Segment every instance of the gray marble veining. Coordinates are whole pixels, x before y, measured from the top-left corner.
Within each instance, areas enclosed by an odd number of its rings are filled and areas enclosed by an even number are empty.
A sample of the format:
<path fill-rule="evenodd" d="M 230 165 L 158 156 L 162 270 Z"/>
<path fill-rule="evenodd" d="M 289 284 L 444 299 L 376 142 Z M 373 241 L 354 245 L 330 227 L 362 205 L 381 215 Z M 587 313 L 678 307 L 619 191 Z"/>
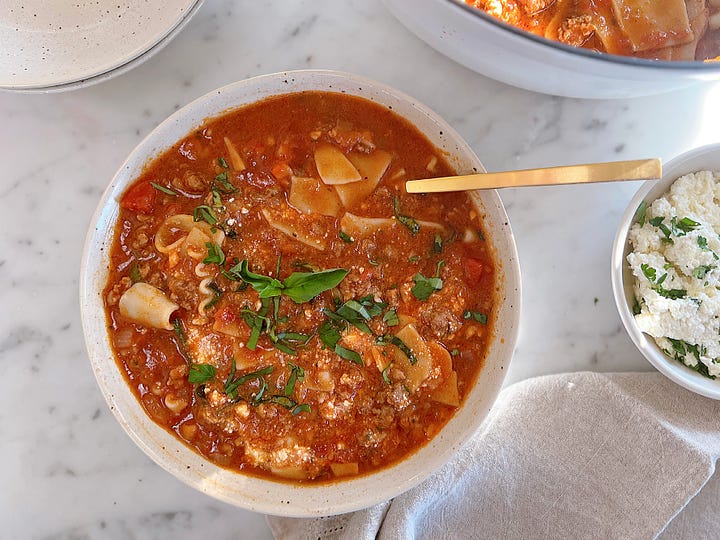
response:
<path fill-rule="evenodd" d="M 720 140 L 720 86 L 709 84 L 666 95 L 623 101 L 584 101 L 544 96 L 505 86 L 461 67 L 427 47 L 391 17 L 378 0 L 207 2 L 179 36 L 150 60 L 123 76 L 95 86 L 63 94 L 37 95 L 0 94 L 0 164 L 0 281 L 0 367 L 4 376 L 0 396 L 0 517 L 2 538 L 269 538 L 263 517 L 211 499 L 178 482 L 150 461 L 126 436 L 110 414 L 89 368 L 81 331 L 77 293 L 80 256 L 87 226 L 102 191 L 133 147 L 164 118 L 193 99 L 217 87 L 250 76 L 289 69 L 326 68 L 355 72 L 387 83 L 413 95 L 446 117 L 470 143 L 490 170 L 657 156 L 667 159 L 691 147 Z M 524 300 L 520 343 L 508 376 L 508 383 L 536 375 L 575 370 L 650 370 L 626 336 L 612 302 L 609 274 L 610 249 L 617 222 L 638 183 L 623 184 L 506 190 L 502 193 L 518 243 L 523 276 Z"/>

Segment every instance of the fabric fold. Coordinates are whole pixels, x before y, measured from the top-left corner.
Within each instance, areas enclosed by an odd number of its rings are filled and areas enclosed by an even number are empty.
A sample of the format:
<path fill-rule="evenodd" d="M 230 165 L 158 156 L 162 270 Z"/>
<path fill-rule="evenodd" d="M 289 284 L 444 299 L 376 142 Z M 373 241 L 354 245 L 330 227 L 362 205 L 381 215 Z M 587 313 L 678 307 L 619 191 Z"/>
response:
<path fill-rule="evenodd" d="M 319 519 L 267 518 L 276 538 L 338 538 L 652 538 L 658 535 L 713 476 L 720 449 L 720 403 L 687 391 L 657 373 L 606 374 L 584 372 L 535 378 L 512 385 L 501 393 L 491 413 L 475 435 L 450 463 L 417 487 L 384 504 L 350 514 Z"/>

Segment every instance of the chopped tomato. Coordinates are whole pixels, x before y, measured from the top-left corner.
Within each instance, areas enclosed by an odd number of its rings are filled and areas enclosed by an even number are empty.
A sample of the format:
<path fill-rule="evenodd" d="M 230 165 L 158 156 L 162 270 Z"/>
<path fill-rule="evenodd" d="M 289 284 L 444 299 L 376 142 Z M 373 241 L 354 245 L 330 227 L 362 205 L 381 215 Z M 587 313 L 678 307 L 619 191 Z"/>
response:
<path fill-rule="evenodd" d="M 120 202 L 122 208 L 138 212 L 144 214 L 151 214 L 154 210 L 155 206 L 156 192 L 155 188 L 148 182 L 142 182 L 133 186 L 125 193 Z"/>
<path fill-rule="evenodd" d="M 280 179 L 287 178 L 292 175 L 292 170 L 286 162 L 279 162 L 272 166 L 271 172 L 275 178 Z"/>
<path fill-rule="evenodd" d="M 479 286 L 480 279 L 483 273 L 484 269 L 482 261 L 474 258 L 469 257 L 464 262 L 464 271 L 467 284 L 471 287 Z"/>

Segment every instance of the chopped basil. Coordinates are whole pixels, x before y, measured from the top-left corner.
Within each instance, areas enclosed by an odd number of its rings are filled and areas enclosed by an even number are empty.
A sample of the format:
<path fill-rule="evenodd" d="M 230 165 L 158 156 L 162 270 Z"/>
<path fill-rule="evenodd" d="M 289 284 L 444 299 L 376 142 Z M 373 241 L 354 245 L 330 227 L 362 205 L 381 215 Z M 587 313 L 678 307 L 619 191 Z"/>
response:
<path fill-rule="evenodd" d="M 173 325 L 174 331 L 178 339 L 179 344 L 182 350 L 186 345 L 186 339 L 183 327 L 181 322 L 179 318 L 175 318 L 173 321 Z"/>
<path fill-rule="evenodd" d="M 344 322 L 351 324 L 365 333 L 373 334 L 366 322 L 370 320 L 371 317 L 366 308 L 360 303 L 354 300 L 350 300 L 339 307 L 334 312 L 326 308 L 323 309 L 323 313 L 329 318 L 337 322 L 343 323 Z"/>
<path fill-rule="evenodd" d="M 291 373 L 285 386 L 283 392 L 284 396 L 288 397 L 292 395 L 294 391 L 295 387 L 297 381 L 301 381 L 304 379 L 305 373 L 303 368 L 299 366 L 292 363 L 288 363 L 291 368 Z"/>
<path fill-rule="evenodd" d="M 221 192 L 226 194 L 230 194 L 236 192 L 237 188 L 228 180 L 228 173 L 225 171 L 215 176 L 217 177 L 214 178 L 213 188 Z"/>
<path fill-rule="evenodd" d="M 218 157 L 218 164 L 222 167 L 226 169 L 229 168 L 228 164 L 224 158 L 225 157 Z"/>
<path fill-rule="evenodd" d="M 302 412 L 311 412 L 311 409 L 309 404 L 298 404 L 298 405 L 294 407 L 291 411 L 291 415 L 295 416 Z"/>
<path fill-rule="evenodd" d="M 207 310 L 214 306 L 219 301 L 222 296 L 222 291 L 216 283 L 210 282 L 207 286 L 215 293 L 212 299 L 206 304 L 205 303 L 204 309 Z"/>
<path fill-rule="evenodd" d="M 457 348 L 453 348 L 450 352 L 451 356 L 456 356 L 460 354 L 460 352 Z"/>
<path fill-rule="evenodd" d="M 340 239 L 347 243 L 351 243 L 354 241 L 352 237 L 343 231 L 339 229 L 338 235 Z"/>
<path fill-rule="evenodd" d="M 159 191 L 170 196 L 177 196 L 178 194 L 174 191 L 166 187 L 160 185 L 154 182 L 150 182 L 150 185 Z"/>
<path fill-rule="evenodd" d="M 642 201 L 638 207 L 635 213 L 634 217 L 634 221 L 640 225 L 641 227 L 645 224 L 647 208 L 647 201 Z"/>
<path fill-rule="evenodd" d="M 341 268 L 325 270 L 318 272 L 294 272 L 282 282 L 275 278 L 254 273 L 249 270 L 247 259 L 243 261 L 229 270 L 231 274 L 236 276 L 253 286 L 261 298 L 272 297 L 284 294 L 297 303 L 307 302 L 324 292 L 337 286 L 345 277 L 349 271 Z"/>
<path fill-rule="evenodd" d="M 362 357 L 358 353 L 354 351 L 341 346 L 336 344 L 334 351 L 340 357 L 355 363 L 361 366 L 365 366 Z"/>
<path fill-rule="evenodd" d="M 634 299 L 632 309 L 633 315 L 639 315 L 641 312 L 641 306 L 639 300 L 635 296 Z"/>
<path fill-rule="evenodd" d="M 420 225 L 411 217 L 401 214 L 399 210 L 399 201 L 398 197 L 394 197 L 393 202 L 393 207 L 395 218 L 409 230 L 413 236 L 417 235 L 420 229 Z"/>
<path fill-rule="evenodd" d="M 443 249 L 443 242 L 442 238 L 439 233 L 434 236 L 433 247 L 432 249 L 434 253 L 441 253 Z"/>
<path fill-rule="evenodd" d="M 193 384 L 204 384 L 210 381 L 215 377 L 216 369 L 212 364 L 192 364 L 189 370 L 188 381 Z"/>
<path fill-rule="evenodd" d="M 704 279 L 708 272 L 709 272 L 717 267 L 714 265 L 702 265 L 695 268 L 693 272 L 693 276 L 698 279 Z"/>
<path fill-rule="evenodd" d="M 417 358 L 409 347 L 398 337 L 394 335 L 387 334 L 376 339 L 376 344 L 380 345 L 384 345 L 391 344 L 395 346 L 403 352 L 410 362 L 411 365 L 413 365 L 417 362 Z"/>
<path fill-rule="evenodd" d="M 385 366 L 385 367 L 382 372 L 382 377 L 385 383 L 389 385 L 392 385 L 392 381 L 389 377 L 389 372 L 392 362 Z"/>
<path fill-rule="evenodd" d="M 445 263 L 444 261 L 439 261 L 437 267 L 436 275 L 429 278 L 418 272 L 413 278 L 415 284 L 411 290 L 412 294 L 418 299 L 425 302 L 431 294 L 442 289 L 443 285 L 443 281 L 439 276 L 440 270 Z"/>
<path fill-rule="evenodd" d="M 687 217 L 685 217 L 677 221 L 673 217 L 673 224 L 675 228 L 681 231 L 686 234 L 686 233 L 690 232 L 700 226 L 701 224 Z M 680 235 L 676 233 L 676 235 Z"/>
<path fill-rule="evenodd" d="M 139 264 L 136 263 L 132 265 L 130 269 L 129 276 L 133 284 L 137 283 L 142 281 L 142 277 Z"/>
<path fill-rule="evenodd" d="M 318 331 L 319 338 L 326 347 L 342 358 L 349 360 L 362 366 L 364 365 L 364 363 L 361 356 L 356 352 L 341 346 L 339 343 L 341 336 L 339 329 L 334 325 L 332 321 L 327 321 L 322 324 Z"/>
<path fill-rule="evenodd" d="M 463 315 L 463 319 L 471 319 L 483 325 L 487 325 L 487 314 L 473 311 L 469 310 L 466 310 Z"/>
<path fill-rule="evenodd" d="M 216 264 L 220 266 L 224 264 L 225 260 L 225 256 L 221 248 L 218 244 L 210 242 L 206 242 L 206 245 L 208 252 L 207 256 L 201 261 L 205 264 Z"/>
<path fill-rule="evenodd" d="M 697 239 L 697 243 L 701 250 L 704 251 L 710 251 L 710 248 L 708 247 L 707 240 L 706 238 L 702 236 L 698 236 Z"/>
<path fill-rule="evenodd" d="M 668 274 L 666 273 L 656 280 L 656 268 L 650 267 L 647 263 L 641 264 L 641 269 L 646 278 L 653 284 L 652 289 L 665 298 L 674 299 L 679 299 L 684 298 L 687 294 L 687 290 L 683 289 L 667 289 L 662 286 Z"/>
<path fill-rule="evenodd" d="M 388 305 L 386 302 L 378 301 L 375 300 L 373 295 L 368 295 L 358 299 L 358 302 L 364 306 L 367 310 L 368 314 L 372 317 L 379 316 Z"/>
<path fill-rule="evenodd" d="M 252 397 L 252 401 L 256 404 L 259 402 L 268 386 L 263 376 L 270 374 L 274 369 L 272 365 L 271 365 L 261 369 L 241 376 L 237 378 L 231 378 L 229 376 L 225 383 L 225 391 L 227 395 L 231 400 L 236 401 L 238 398 L 237 390 L 239 387 L 252 380 L 258 380 L 261 385 L 260 390 Z M 234 377 L 234 366 L 235 364 L 233 359 L 233 368 L 232 373 Z"/>
<path fill-rule="evenodd" d="M 408 257 L 408 261 L 412 263 L 416 263 L 420 260 L 420 256 L 416 255 L 415 255 Z"/>
<path fill-rule="evenodd" d="M 246 344 L 249 350 L 254 350 L 257 346 L 260 335 L 265 327 L 270 325 L 270 321 L 266 316 L 269 306 L 268 302 L 263 302 L 263 305 L 258 313 L 246 308 L 242 309 L 240 313 L 244 321 L 251 329 L 251 333 Z"/>
<path fill-rule="evenodd" d="M 215 225 L 218 223 L 218 219 L 213 209 L 206 205 L 200 205 L 194 209 L 193 214 L 193 218 L 194 222 L 204 221 L 211 225 Z"/>
<path fill-rule="evenodd" d="M 395 326 L 399 324 L 399 319 L 395 308 L 393 307 L 388 310 L 383 316 L 382 321 L 386 323 L 389 326 Z"/>

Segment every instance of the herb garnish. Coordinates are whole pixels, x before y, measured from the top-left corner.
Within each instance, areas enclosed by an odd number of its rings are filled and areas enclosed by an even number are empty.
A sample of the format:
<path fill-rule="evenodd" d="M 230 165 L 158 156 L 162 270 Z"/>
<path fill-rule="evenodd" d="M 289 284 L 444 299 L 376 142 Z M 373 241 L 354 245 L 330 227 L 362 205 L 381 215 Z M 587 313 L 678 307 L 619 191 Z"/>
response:
<path fill-rule="evenodd" d="M 634 217 L 634 221 L 640 225 L 641 227 L 645 224 L 647 208 L 647 201 L 642 201 L 638 207 L 635 213 Z"/>
<path fill-rule="evenodd" d="M 188 381 L 193 384 L 204 384 L 210 381 L 215 377 L 216 369 L 212 364 L 192 364 L 189 369 Z"/>
<path fill-rule="evenodd" d="M 704 346 L 699 346 L 695 344 L 691 344 L 685 341 L 669 338 L 667 338 L 672 345 L 674 354 L 671 354 L 670 351 L 664 350 L 665 353 L 669 356 L 689 367 L 704 376 L 712 379 L 716 379 L 716 376 L 710 375 L 708 368 L 704 363 L 700 361 L 700 357 L 706 355 L 706 350 Z M 685 356 L 691 354 L 696 358 L 697 362 L 694 366 L 688 365 L 685 361 Z"/>
<path fill-rule="evenodd" d="M 351 243 L 354 241 L 352 237 L 343 231 L 339 229 L 338 235 L 340 239 L 347 243 Z"/>
<path fill-rule="evenodd" d="M 226 169 L 230 168 L 226 160 L 221 156 L 222 157 L 218 157 L 218 164 L 222 167 Z"/>
<path fill-rule="evenodd" d="M 442 289 L 443 285 L 443 280 L 439 277 L 440 273 L 440 269 L 445 265 L 444 261 L 439 261 L 437 267 L 436 274 L 432 277 L 425 277 L 422 273 L 418 273 L 413 277 L 414 285 L 411 290 L 412 294 L 419 300 L 426 301 L 431 294 Z"/>
<path fill-rule="evenodd" d="M 463 319 L 471 319 L 483 325 L 487 325 L 487 314 L 479 312 L 472 311 L 470 310 L 466 310 L 463 315 Z"/>
<path fill-rule="evenodd" d="M 386 323 L 388 327 L 389 326 L 395 326 L 399 324 L 399 319 L 395 307 L 391 307 L 383 316 L 382 321 Z"/>
<path fill-rule="evenodd" d="M 212 242 L 206 242 L 206 247 L 208 251 L 207 256 L 201 261 L 205 264 L 216 264 L 220 266 L 224 264 L 225 260 L 225 256 L 220 245 Z"/>
<path fill-rule="evenodd" d="M 208 286 L 214 293 L 213 297 L 210 301 L 205 304 L 204 309 L 207 310 L 214 306 L 219 301 L 222 296 L 223 292 L 215 282 L 209 282 Z"/>
<path fill-rule="evenodd" d="M 652 285 L 652 289 L 662 296 L 669 299 L 680 299 L 686 297 L 688 291 L 684 289 L 667 289 L 661 286 L 669 274 L 666 273 L 656 280 L 656 272 L 655 268 L 651 267 L 646 263 L 641 264 L 641 271 Z"/>
<path fill-rule="evenodd" d="M 392 385 L 392 381 L 389 377 L 389 370 L 392 364 L 392 362 L 390 362 L 382 371 L 382 377 L 385 383 L 389 385 Z"/>
<path fill-rule="evenodd" d="M 217 216 L 212 208 L 206 205 L 200 205 L 194 209 L 193 214 L 193 221 L 196 222 L 204 221 L 211 225 L 215 225 L 219 222 Z"/>
<path fill-rule="evenodd" d="M 401 214 L 399 210 L 399 201 L 398 197 L 394 197 L 393 202 L 393 209 L 395 218 L 409 230 L 414 237 L 420 231 L 420 226 L 416 220 L 409 216 Z"/>
<path fill-rule="evenodd" d="M 139 264 L 137 263 L 136 263 L 132 265 L 130 269 L 129 276 L 133 284 L 142 281 L 142 277 Z"/>
<path fill-rule="evenodd" d="M 391 344 L 395 346 L 403 352 L 410 362 L 411 365 L 414 365 L 418 360 L 412 351 L 400 338 L 395 335 L 386 334 L 386 335 L 378 337 L 375 343 L 379 345 L 384 345 Z"/>
<path fill-rule="evenodd" d="M 249 269 L 247 260 L 243 260 L 228 271 L 230 275 L 236 276 L 252 286 L 258 293 L 261 298 L 275 297 L 284 294 L 297 303 L 307 302 L 324 292 L 337 286 L 345 277 L 349 271 L 341 268 L 324 270 L 319 272 L 294 272 L 282 282 L 275 278 L 251 272 Z"/>
<path fill-rule="evenodd" d="M 708 272 L 718 267 L 714 265 L 700 265 L 694 269 L 693 274 L 694 277 L 701 280 L 705 278 Z"/>
<path fill-rule="evenodd" d="M 228 173 L 225 171 L 215 176 L 212 189 L 226 194 L 230 194 L 236 192 L 237 188 L 228 180 Z"/>
<path fill-rule="evenodd" d="M 237 401 L 240 399 L 237 392 L 238 388 L 248 382 L 256 379 L 260 384 L 260 388 L 255 394 L 251 396 L 250 402 L 255 405 L 259 404 L 265 391 L 267 390 L 268 384 L 264 377 L 273 372 L 273 366 L 271 365 L 256 371 L 244 375 L 234 379 L 236 370 L 234 357 L 233 357 L 231 372 L 229 377 L 225 382 L 225 392 L 232 401 Z"/>
<path fill-rule="evenodd" d="M 177 196 L 178 194 L 174 191 L 168 188 L 158 184 L 154 182 L 150 182 L 150 185 L 159 191 L 170 196 Z"/>
<path fill-rule="evenodd" d="M 340 357 L 353 362 L 364 367 L 364 363 L 362 357 L 356 352 L 350 349 L 345 348 L 339 344 L 341 337 L 340 332 L 336 325 L 330 320 L 322 324 L 318 331 L 318 335 L 322 343 Z"/>

